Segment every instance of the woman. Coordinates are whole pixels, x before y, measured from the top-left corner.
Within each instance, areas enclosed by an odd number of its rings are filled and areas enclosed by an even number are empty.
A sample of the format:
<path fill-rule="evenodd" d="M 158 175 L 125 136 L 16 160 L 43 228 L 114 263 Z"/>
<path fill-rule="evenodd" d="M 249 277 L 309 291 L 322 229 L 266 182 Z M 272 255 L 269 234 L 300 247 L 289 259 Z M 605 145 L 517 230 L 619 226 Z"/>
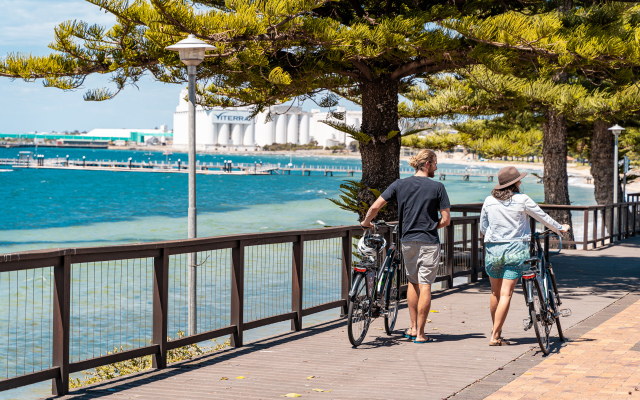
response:
<path fill-rule="evenodd" d="M 520 193 L 521 180 L 528 173 L 520 173 L 513 165 L 500 170 L 498 176 L 499 184 L 494 187 L 490 196 L 486 198 L 482 208 L 480 220 L 480 229 L 484 236 L 485 248 L 485 269 L 491 283 L 491 294 L 490 307 L 493 324 L 493 328 L 489 345 L 494 346 L 510 345 L 510 343 L 501 337 L 502 328 L 508 312 L 513 291 L 518 279 L 522 274 L 522 262 L 529 258 L 529 243 L 531 233 L 526 210 L 533 212 L 538 220 L 543 221 L 564 233 L 569 229 L 568 225 L 561 225 L 549 216 L 527 195 Z"/>

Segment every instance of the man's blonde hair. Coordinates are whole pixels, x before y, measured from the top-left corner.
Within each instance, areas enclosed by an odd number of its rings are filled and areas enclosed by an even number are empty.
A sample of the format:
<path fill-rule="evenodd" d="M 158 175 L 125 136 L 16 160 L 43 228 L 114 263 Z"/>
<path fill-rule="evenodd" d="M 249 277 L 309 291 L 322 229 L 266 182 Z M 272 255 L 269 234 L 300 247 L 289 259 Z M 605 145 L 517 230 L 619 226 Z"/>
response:
<path fill-rule="evenodd" d="M 427 162 L 431 163 L 435 162 L 436 158 L 435 152 L 429 149 L 423 149 L 415 156 L 411 156 L 409 160 L 409 165 L 417 171 L 422 170 L 424 166 Z"/>

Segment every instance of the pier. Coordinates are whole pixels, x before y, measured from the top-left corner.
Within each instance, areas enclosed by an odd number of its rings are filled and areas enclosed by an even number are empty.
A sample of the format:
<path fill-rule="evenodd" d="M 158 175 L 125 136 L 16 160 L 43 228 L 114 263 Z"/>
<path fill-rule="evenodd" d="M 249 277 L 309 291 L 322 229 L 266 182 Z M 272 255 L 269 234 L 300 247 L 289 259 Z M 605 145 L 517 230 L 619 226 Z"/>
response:
<path fill-rule="evenodd" d="M 0 380 L 0 391 L 52 379 L 54 394 L 78 398 L 101 397 L 176 398 L 188 391 L 190 398 L 279 398 L 295 392 L 304 398 L 394 398 L 414 396 L 437 399 L 452 397 L 479 399 L 526 375 L 526 371 L 542 361 L 533 331 L 523 332 L 521 322 L 527 312 L 518 286 L 503 333 L 514 345 L 497 349 L 487 346 L 491 323 L 488 307 L 490 288 L 483 269 L 483 242 L 478 228 L 480 204 L 453 205 L 451 225 L 441 229 L 442 258 L 436 281 L 443 288 L 434 295 L 427 332 L 438 341 L 421 346 L 403 339 L 402 330 L 408 326 L 407 310 L 401 309 L 394 335 L 383 334 L 381 318 L 375 321 L 362 345 L 354 350 L 347 341 L 344 314 L 348 306 L 353 245 L 363 230 L 358 225 L 295 231 L 248 234 L 114 246 L 52 249 L 0 255 L 0 278 L 4 278 L 6 296 L 23 299 L 13 318 L 3 352 L 12 356 L 5 379 Z M 627 297 L 638 290 L 638 270 L 640 263 L 640 201 L 609 206 L 541 206 L 546 210 L 566 210 L 583 217 L 584 235 L 562 244 L 582 249 L 566 250 L 552 257 L 564 305 L 574 312 L 562 321 L 570 346 L 581 344 L 581 337 L 612 317 L 611 311 L 636 304 Z M 154 368 L 69 392 L 70 373 L 150 355 Z M 195 334 L 175 337 L 178 331 L 186 332 L 187 254 L 195 254 L 198 271 L 198 328 Z M 210 339 L 229 337 L 231 347 L 168 365 L 168 351 Z M 291 331 L 259 340 L 246 340 L 247 331 L 284 322 Z M 25 318 L 24 313 L 39 303 L 52 305 L 32 318 Z M 332 311 L 324 323 L 307 324 L 312 315 Z M 605 220 L 612 207 L 617 209 L 618 225 Z M 45 363 L 30 364 L 48 352 Z M 105 316 L 98 325 L 89 316 Z M 565 346 L 554 341 L 554 353 Z M 640 363 L 637 351 L 628 354 Z M 319 284 L 319 276 L 329 287 Z"/>
<path fill-rule="evenodd" d="M 435 172 L 438 174 L 439 180 L 446 180 L 446 176 L 461 176 L 463 181 L 469 181 L 471 177 L 479 177 L 486 178 L 486 181 L 493 182 L 494 178 L 497 174 L 496 172 L 476 170 L 477 169 L 471 169 L 463 171 L 459 170 L 441 170 L 439 169 Z"/>
<path fill-rule="evenodd" d="M 37 158 L 33 159 L 0 159 L 0 165 L 9 166 L 16 169 L 49 169 L 103 171 L 173 173 L 188 173 L 188 162 L 176 161 L 166 162 L 148 161 L 136 162 L 130 159 L 117 161 L 111 160 L 99 160 L 52 158 Z M 322 174 L 326 176 L 342 175 L 353 176 L 362 172 L 362 167 L 340 166 L 303 165 L 288 164 L 284 166 L 280 164 L 245 163 L 204 163 L 196 160 L 196 173 L 207 175 L 291 175 L 292 173 L 307 176 Z M 416 172 L 411 169 L 400 169 L 401 175 Z"/>

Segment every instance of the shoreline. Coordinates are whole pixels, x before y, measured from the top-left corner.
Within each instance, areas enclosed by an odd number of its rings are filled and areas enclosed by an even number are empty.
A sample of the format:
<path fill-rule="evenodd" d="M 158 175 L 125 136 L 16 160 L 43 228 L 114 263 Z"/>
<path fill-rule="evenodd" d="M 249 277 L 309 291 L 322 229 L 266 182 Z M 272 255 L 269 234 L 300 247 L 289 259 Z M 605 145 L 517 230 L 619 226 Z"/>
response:
<path fill-rule="evenodd" d="M 443 165 L 448 164 L 459 164 L 471 166 L 479 166 L 487 168 L 500 169 L 506 166 L 512 165 L 518 168 L 537 171 L 544 173 L 544 167 L 542 162 L 505 161 L 498 160 L 480 161 L 468 158 L 470 154 L 464 155 L 461 153 L 444 153 L 437 150 L 438 163 Z M 312 150 L 272 151 L 258 150 L 250 152 L 224 151 L 199 151 L 198 154 L 219 155 L 274 155 L 297 156 L 329 157 L 360 158 L 360 152 L 337 152 L 333 150 Z M 590 166 L 567 163 L 567 173 L 570 178 L 580 178 L 584 180 L 588 177 L 591 177 Z M 155 151 L 157 152 L 174 151 L 173 146 L 135 146 L 131 147 L 109 146 L 109 150 Z M 627 183 L 627 193 L 640 193 L 640 177 L 632 183 Z M 580 182 L 582 183 L 572 183 L 571 186 L 583 186 L 594 188 L 594 183 Z M 400 155 L 400 161 L 408 161 L 410 157 Z M 181 153 L 185 150 L 174 150 Z M 446 156 L 453 156 L 449 158 Z"/>

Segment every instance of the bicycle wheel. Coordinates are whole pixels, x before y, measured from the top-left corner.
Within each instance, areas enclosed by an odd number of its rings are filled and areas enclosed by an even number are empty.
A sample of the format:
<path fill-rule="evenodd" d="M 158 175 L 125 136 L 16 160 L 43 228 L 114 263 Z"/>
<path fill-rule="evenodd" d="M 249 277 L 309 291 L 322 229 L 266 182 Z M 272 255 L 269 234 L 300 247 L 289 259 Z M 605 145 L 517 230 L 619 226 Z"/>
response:
<path fill-rule="evenodd" d="M 558 337 L 561 342 L 564 342 L 565 340 L 561 325 L 559 311 L 559 306 L 560 302 L 559 297 L 557 290 L 557 285 L 556 285 L 554 276 L 552 273 L 547 275 L 551 281 L 552 285 L 549 289 L 549 295 L 551 311 L 555 317 L 555 323 L 557 327 L 558 333 Z"/>
<path fill-rule="evenodd" d="M 370 318 L 368 314 L 369 308 L 368 302 L 371 300 L 367 297 L 366 282 L 366 277 L 362 274 L 357 274 L 354 280 L 355 293 L 349 305 L 348 314 L 348 337 L 351 344 L 355 347 L 361 344 L 368 330 L 370 322 Z"/>
<path fill-rule="evenodd" d="M 387 335 L 392 335 L 396 322 L 398 313 L 399 303 L 398 272 L 394 267 L 391 279 L 387 282 L 384 300 L 386 312 L 384 318 L 384 328 Z"/>
<path fill-rule="evenodd" d="M 537 338 L 538 343 L 542 351 L 546 356 L 549 352 L 549 340 L 550 326 L 545 319 L 546 308 L 543 303 L 544 299 L 540 296 L 542 292 L 537 279 L 527 280 L 527 285 L 532 285 L 530 292 L 533 294 L 529 307 L 530 316 Z"/>

